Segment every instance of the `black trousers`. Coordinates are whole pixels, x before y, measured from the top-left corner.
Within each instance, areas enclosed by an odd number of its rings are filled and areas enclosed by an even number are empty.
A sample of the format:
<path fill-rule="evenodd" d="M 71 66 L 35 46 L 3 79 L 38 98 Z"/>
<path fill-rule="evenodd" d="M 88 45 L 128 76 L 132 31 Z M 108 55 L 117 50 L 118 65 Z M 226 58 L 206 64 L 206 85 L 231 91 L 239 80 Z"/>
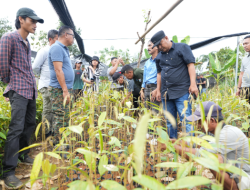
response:
<path fill-rule="evenodd" d="M 7 177 L 7 176 L 15 174 L 15 169 L 17 166 L 18 158 L 23 159 L 28 155 L 29 149 L 18 153 L 17 152 L 25 147 L 29 146 L 29 143 L 32 132 L 33 133 L 36 126 L 36 104 L 35 95 L 33 96 L 33 100 L 29 100 L 18 94 L 14 91 L 9 91 L 8 94 L 11 106 L 11 121 L 10 123 L 4 150 L 3 169 L 3 177 Z"/>

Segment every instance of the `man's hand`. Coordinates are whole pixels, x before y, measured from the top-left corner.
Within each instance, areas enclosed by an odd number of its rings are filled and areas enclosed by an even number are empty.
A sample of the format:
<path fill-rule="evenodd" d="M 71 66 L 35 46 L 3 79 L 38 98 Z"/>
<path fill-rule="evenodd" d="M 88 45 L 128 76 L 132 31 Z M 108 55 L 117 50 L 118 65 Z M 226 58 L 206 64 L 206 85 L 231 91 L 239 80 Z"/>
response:
<path fill-rule="evenodd" d="M 125 64 L 122 58 L 119 58 L 119 62 L 124 66 Z"/>
<path fill-rule="evenodd" d="M 153 103 L 156 99 L 157 93 L 157 89 L 156 89 L 152 91 L 151 94 L 151 101 L 153 101 Z"/>
<path fill-rule="evenodd" d="M 88 80 L 87 84 L 88 83 L 89 84 L 93 84 L 95 82 Z"/>
<path fill-rule="evenodd" d="M 161 93 L 158 89 L 156 92 L 156 100 L 160 102 L 161 100 Z"/>
<path fill-rule="evenodd" d="M 67 89 L 67 91 L 63 91 L 63 95 L 64 101 L 66 98 L 66 104 L 69 104 L 70 100 L 70 95 L 68 91 Z"/>
<path fill-rule="evenodd" d="M 144 91 L 142 89 L 140 92 L 141 99 L 144 101 L 145 96 L 144 95 Z"/>
<path fill-rule="evenodd" d="M 9 98 L 4 97 L 5 101 L 8 102 L 9 100 Z"/>
<path fill-rule="evenodd" d="M 166 144 L 165 144 L 158 142 L 158 145 L 160 149 L 160 151 L 165 151 L 166 149 Z"/>
<path fill-rule="evenodd" d="M 197 95 L 195 96 L 198 97 L 198 91 L 199 93 L 197 86 L 198 85 L 190 85 L 189 89 L 189 93 Z"/>
<path fill-rule="evenodd" d="M 236 92 L 236 96 L 240 96 L 240 90 L 239 88 Z"/>

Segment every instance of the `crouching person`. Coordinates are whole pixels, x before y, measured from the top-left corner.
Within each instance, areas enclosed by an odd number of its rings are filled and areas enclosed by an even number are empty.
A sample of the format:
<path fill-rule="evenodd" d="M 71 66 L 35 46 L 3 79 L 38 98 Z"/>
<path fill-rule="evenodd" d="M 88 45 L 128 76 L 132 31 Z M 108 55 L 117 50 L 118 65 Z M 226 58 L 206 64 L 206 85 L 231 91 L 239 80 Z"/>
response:
<path fill-rule="evenodd" d="M 219 140 L 219 144 L 223 146 L 218 148 L 210 149 L 206 149 L 202 147 L 194 148 L 198 146 L 193 146 L 193 148 L 189 148 L 176 144 L 175 143 L 175 148 L 178 154 L 184 156 L 187 160 L 190 157 L 185 153 L 191 153 L 197 156 L 200 156 L 200 151 L 205 150 L 212 153 L 218 154 L 218 159 L 220 163 L 226 163 L 230 160 L 237 160 L 240 158 L 249 159 L 249 147 L 248 140 L 244 133 L 238 128 L 234 126 L 223 124 L 220 133 Z M 224 189 L 233 190 L 244 190 L 250 188 L 250 166 L 247 162 L 234 166 L 241 168 L 245 172 L 246 176 L 238 176 L 228 172 L 220 171 L 220 173 L 216 172 L 217 171 L 211 170 L 211 171 L 215 177 L 219 175 L 219 180 L 224 179 Z M 221 112 L 222 108 L 213 102 L 208 101 L 203 103 L 206 118 L 205 123 L 207 120 L 207 116 L 211 107 L 213 106 L 210 121 L 207 123 L 208 127 L 208 135 L 213 136 L 215 135 L 215 131 L 218 126 L 218 123 L 224 119 Z M 198 127 L 204 132 L 206 131 L 201 123 L 201 115 L 199 107 L 198 107 L 193 115 L 187 117 L 187 120 L 192 121 L 198 121 Z M 166 149 L 166 144 L 160 144 L 162 150 Z M 175 142 L 174 138 L 171 142 Z M 212 144 L 215 142 L 210 142 L 208 143 Z M 188 145 L 190 143 L 185 143 Z"/>

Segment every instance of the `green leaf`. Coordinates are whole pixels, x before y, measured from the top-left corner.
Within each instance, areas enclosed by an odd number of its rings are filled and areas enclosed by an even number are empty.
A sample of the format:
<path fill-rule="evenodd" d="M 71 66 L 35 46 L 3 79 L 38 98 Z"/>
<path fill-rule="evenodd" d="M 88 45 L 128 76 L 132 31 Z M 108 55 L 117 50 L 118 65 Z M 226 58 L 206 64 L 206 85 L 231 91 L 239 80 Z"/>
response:
<path fill-rule="evenodd" d="M 178 167 L 182 167 L 182 164 L 181 163 L 173 162 L 162 162 L 164 163 L 160 163 L 154 166 L 155 167 L 169 167 L 167 168 L 171 167 L 175 167 L 174 168 Z"/>
<path fill-rule="evenodd" d="M 212 190 L 223 190 L 223 186 L 220 184 L 212 184 L 212 187 L 211 185 Z"/>
<path fill-rule="evenodd" d="M 36 140 L 37 140 L 38 133 L 40 129 L 42 123 L 43 122 L 39 123 L 37 127 L 35 132 Z"/>
<path fill-rule="evenodd" d="M 235 54 L 230 58 L 231 59 L 227 61 L 224 65 L 222 69 L 222 71 L 224 71 L 228 69 L 230 68 L 228 67 L 230 67 L 236 63 L 237 54 Z"/>
<path fill-rule="evenodd" d="M 103 123 L 106 117 L 106 112 L 102 112 L 98 119 L 98 126 L 101 126 Z"/>
<path fill-rule="evenodd" d="M 118 182 L 110 180 L 105 180 L 101 182 L 101 186 L 108 190 L 126 190 L 126 188 L 118 183 Z"/>
<path fill-rule="evenodd" d="M 78 152 L 84 155 L 84 157 L 87 163 L 88 167 L 92 169 L 93 172 L 95 168 L 96 167 L 95 165 L 96 161 L 95 163 L 95 158 L 99 158 L 99 154 L 98 156 L 95 152 L 92 152 L 88 150 L 82 148 L 78 148 L 77 150 L 76 148 L 76 152 Z"/>
<path fill-rule="evenodd" d="M 133 118 L 128 116 L 124 116 L 123 119 L 129 122 L 136 123 L 137 121 Z"/>
<path fill-rule="evenodd" d="M 178 43 L 178 39 L 176 35 L 172 37 L 172 41 L 175 43 Z"/>
<path fill-rule="evenodd" d="M 121 144 L 119 140 L 115 137 L 112 136 L 110 142 L 109 140 L 108 144 L 118 146 L 120 148 L 121 148 Z"/>
<path fill-rule="evenodd" d="M 85 190 L 87 188 L 88 184 L 88 182 L 77 180 L 78 181 L 74 181 L 66 185 L 69 187 L 68 190 L 79 190 L 80 189 Z"/>
<path fill-rule="evenodd" d="M 217 63 L 218 65 L 219 63 L 215 61 L 213 56 L 210 52 L 209 55 L 209 61 L 213 70 L 213 72 L 217 74 L 221 72 L 221 70 L 217 69 L 221 67 L 220 64 L 218 67 Z"/>
<path fill-rule="evenodd" d="M 209 149 L 213 150 L 213 149 L 212 145 L 205 140 L 202 139 L 197 137 L 190 137 L 192 142 L 203 147 L 207 149 Z"/>
<path fill-rule="evenodd" d="M 241 169 L 229 164 L 223 164 L 223 163 L 219 165 L 219 169 L 221 170 L 225 170 L 232 173 L 237 174 L 241 176 L 248 177 L 248 175 Z"/>
<path fill-rule="evenodd" d="M 166 189 L 178 189 L 191 188 L 196 186 L 205 185 L 210 183 L 212 182 L 208 179 L 204 177 L 198 176 L 190 176 L 176 180 L 172 182 L 168 185 L 167 185 Z"/>
<path fill-rule="evenodd" d="M 192 168 L 193 167 L 193 163 L 191 162 L 186 162 L 188 163 L 184 163 L 181 167 L 179 167 L 177 174 L 177 178 L 179 179 L 184 177 L 188 175 L 188 174 Z"/>
<path fill-rule="evenodd" d="M 143 186 L 152 190 L 165 190 L 165 186 L 154 178 L 151 177 L 146 175 L 142 175 L 140 176 L 136 176 L 132 177 L 133 181 L 137 182 L 138 183 Z"/>
<path fill-rule="evenodd" d="M 0 137 L 6 140 L 6 135 L 1 132 L 0 133 Z"/>
<path fill-rule="evenodd" d="M 67 128 L 73 132 L 78 133 L 81 137 L 82 135 L 83 130 L 82 126 L 78 126 L 80 125 L 76 126 L 70 126 Z"/>
<path fill-rule="evenodd" d="M 207 168 L 214 170 L 218 172 L 219 172 L 219 168 L 217 167 L 220 165 L 213 161 L 213 160 L 201 157 L 196 157 L 198 158 L 194 158 L 195 161 L 200 164 Z"/>
<path fill-rule="evenodd" d="M 31 185 L 31 187 L 37 178 L 39 174 L 42 163 L 43 157 L 43 152 L 41 152 L 35 157 L 34 162 L 32 168 L 30 177 Z"/>
<path fill-rule="evenodd" d="M 97 130 L 99 131 L 99 134 L 100 146 L 100 150 L 102 153 L 103 149 L 103 138 L 101 130 Z"/>
<path fill-rule="evenodd" d="M 52 157 L 59 159 L 61 159 L 61 156 L 53 152 L 46 152 L 44 153 Z"/>
<path fill-rule="evenodd" d="M 111 164 L 107 165 L 103 165 L 104 168 L 108 171 L 117 171 L 120 169 L 116 166 Z"/>
<path fill-rule="evenodd" d="M 134 150 L 136 167 L 135 170 L 136 170 L 138 175 L 141 176 L 142 166 L 143 164 L 144 152 L 146 141 L 146 136 L 148 129 L 147 129 L 149 117 L 150 117 L 150 113 L 143 115 L 136 129 L 134 141 L 134 147 L 133 145 Z"/>
<path fill-rule="evenodd" d="M 40 144 L 37 143 L 35 144 L 33 144 L 18 151 L 18 152 L 22 152 L 22 151 L 35 147 L 43 145 L 39 143 Z"/>
<path fill-rule="evenodd" d="M 98 167 L 98 171 L 99 171 L 101 177 L 106 171 L 108 170 L 102 166 L 104 165 L 108 165 L 108 159 L 107 155 L 103 155 L 100 160 Z"/>
<path fill-rule="evenodd" d="M 189 44 L 190 40 L 190 36 L 186 36 L 182 41 L 181 39 L 181 43 Z"/>

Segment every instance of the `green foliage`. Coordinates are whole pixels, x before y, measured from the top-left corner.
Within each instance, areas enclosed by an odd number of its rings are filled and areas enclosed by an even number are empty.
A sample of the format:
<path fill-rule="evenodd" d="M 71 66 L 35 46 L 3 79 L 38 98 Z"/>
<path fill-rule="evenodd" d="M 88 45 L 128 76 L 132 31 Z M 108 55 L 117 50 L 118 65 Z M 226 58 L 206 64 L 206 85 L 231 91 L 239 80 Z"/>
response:
<path fill-rule="evenodd" d="M 11 24 L 7 18 L 0 18 L 0 40 L 3 35 L 4 34 L 8 32 L 14 31 L 13 30 L 12 25 Z"/>
<path fill-rule="evenodd" d="M 190 40 L 190 36 L 187 36 L 183 39 L 182 39 L 180 43 L 182 43 L 189 44 Z M 176 43 L 180 42 L 178 41 L 178 37 L 176 35 L 172 37 L 172 41 L 175 43 Z"/>
<path fill-rule="evenodd" d="M 47 32 L 46 32 L 42 30 L 38 33 L 32 34 L 30 34 L 31 42 L 30 41 L 31 46 L 31 49 L 34 51 L 38 51 L 42 48 L 48 45 Z"/>

